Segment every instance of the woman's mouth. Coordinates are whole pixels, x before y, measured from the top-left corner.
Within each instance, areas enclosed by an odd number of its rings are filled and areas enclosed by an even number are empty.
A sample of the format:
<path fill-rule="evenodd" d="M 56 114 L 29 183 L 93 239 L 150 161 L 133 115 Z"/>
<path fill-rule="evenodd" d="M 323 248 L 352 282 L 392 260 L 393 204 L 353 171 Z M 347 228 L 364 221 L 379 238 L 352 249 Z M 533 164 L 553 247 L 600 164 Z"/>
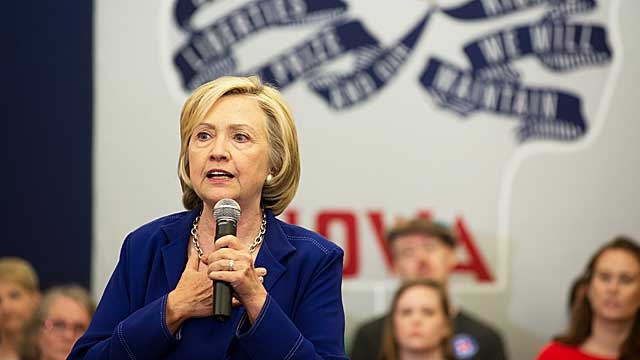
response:
<path fill-rule="evenodd" d="M 206 178 L 209 179 L 230 179 L 234 177 L 234 175 L 226 171 L 217 169 L 213 169 L 215 170 L 209 170 L 206 174 Z"/>

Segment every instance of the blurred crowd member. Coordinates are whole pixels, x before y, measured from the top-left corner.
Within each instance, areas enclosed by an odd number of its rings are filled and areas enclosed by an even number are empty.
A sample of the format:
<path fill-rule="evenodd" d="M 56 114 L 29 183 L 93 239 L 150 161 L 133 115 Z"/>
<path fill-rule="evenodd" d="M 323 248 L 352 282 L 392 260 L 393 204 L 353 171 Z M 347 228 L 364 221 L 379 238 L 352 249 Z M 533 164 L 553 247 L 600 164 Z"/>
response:
<path fill-rule="evenodd" d="M 18 359 L 18 347 L 21 340 L 24 325 L 31 316 L 39 301 L 39 281 L 35 271 L 31 265 L 26 261 L 22 259 L 13 257 L 0 258 L 0 359 L 5 360 Z"/>
<path fill-rule="evenodd" d="M 410 360 L 414 359 L 429 360 L 444 360 L 453 359 L 450 343 L 453 325 L 450 318 L 449 305 L 446 293 L 443 287 L 434 281 L 424 279 L 406 282 L 397 290 L 392 301 L 390 316 L 386 318 L 386 322 L 382 340 L 381 359 L 386 360 Z"/>
<path fill-rule="evenodd" d="M 401 222 L 389 231 L 387 238 L 393 260 L 394 271 L 401 281 L 417 279 L 430 279 L 442 284 L 446 290 L 448 286 L 448 278 L 457 263 L 455 252 L 456 242 L 455 238 L 449 229 L 441 224 L 422 218 L 417 218 Z M 459 359 L 472 360 L 501 360 L 506 359 L 503 343 L 499 333 L 488 325 L 459 308 L 452 307 L 451 314 L 454 328 L 452 342 L 454 356 Z M 366 323 L 357 330 L 351 353 L 351 360 L 368 360 L 380 358 L 380 346 L 386 315 L 382 317 Z"/>
<path fill-rule="evenodd" d="M 625 360 L 640 360 L 640 245 L 635 241 L 626 237 L 617 237 L 600 248 L 591 258 L 585 271 L 586 286 L 584 296 L 577 302 L 566 334 L 557 337 L 539 353 L 538 360 L 610 359 Z"/>
<path fill-rule="evenodd" d="M 77 285 L 65 285 L 52 288 L 46 291 L 40 304 L 27 324 L 20 350 L 20 360 L 62 360 L 66 359 L 76 341 L 86 330 L 95 311 L 95 303 L 85 289 Z"/>

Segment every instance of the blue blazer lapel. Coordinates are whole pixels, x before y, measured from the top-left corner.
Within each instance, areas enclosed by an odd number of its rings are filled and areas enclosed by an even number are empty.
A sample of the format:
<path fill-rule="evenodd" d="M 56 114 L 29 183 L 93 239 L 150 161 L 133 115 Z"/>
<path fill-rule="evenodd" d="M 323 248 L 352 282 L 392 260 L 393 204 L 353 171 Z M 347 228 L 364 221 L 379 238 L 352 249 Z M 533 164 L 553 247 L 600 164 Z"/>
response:
<path fill-rule="evenodd" d="M 280 262 L 289 254 L 295 251 L 295 247 L 289 242 L 286 235 L 281 227 L 280 223 L 275 217 L 270 210 L 266 210 L 267 220 L 267 227 L 264 241 L 259 251 L 256 261 L 256 267 L 265 267 L 267 270 L 267 275 L 264 280 L 264 286 L 268 291 L 273 287 L 286 271 L 286 267 Z"/>
<path fill-rule="evenodd" d="M 186 264 L 190 232 L 192 224 L 196 216 L 200 213 L 200 209 L 196 208 L 177 221 L 163 226 L 162 229 L 166 238 L 166 243 L 161 249 L 164 268 L 168 283 L 170 289 L 175 289 Z"/>

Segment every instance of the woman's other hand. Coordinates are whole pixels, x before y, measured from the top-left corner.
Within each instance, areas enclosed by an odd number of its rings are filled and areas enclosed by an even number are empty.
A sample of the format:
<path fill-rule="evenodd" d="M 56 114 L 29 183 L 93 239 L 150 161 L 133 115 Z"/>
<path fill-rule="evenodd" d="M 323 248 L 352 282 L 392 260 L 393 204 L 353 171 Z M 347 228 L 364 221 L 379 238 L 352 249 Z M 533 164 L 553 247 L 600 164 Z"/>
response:
<path fill-rule="evenodd" d="M 198 271 L 200 259 L 195 249 L 190 247 L 187 263 L 179 281 L 175 289 L 169 293 L 166 305 L 166 320 L 169 331 L 174 334 L 184 321 L 189 318 L 196 317 L 204 317 L 213 314 L 212 282 L 206 274 Z"/>

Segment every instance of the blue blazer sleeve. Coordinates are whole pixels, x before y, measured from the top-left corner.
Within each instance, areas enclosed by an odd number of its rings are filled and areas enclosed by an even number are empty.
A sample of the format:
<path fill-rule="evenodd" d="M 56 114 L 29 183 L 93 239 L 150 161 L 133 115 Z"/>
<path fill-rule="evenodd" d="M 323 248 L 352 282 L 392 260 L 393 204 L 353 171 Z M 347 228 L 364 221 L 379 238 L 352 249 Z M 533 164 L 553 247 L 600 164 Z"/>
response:
<path fill-rule="evenodd" d="M 289 317 L 270 294 L 254 325 L 250 326 L 245 316 L 240 322 L 236 336 L 241 344 L 253 359 L 347 359 L 344 353 L 344 313 L 341 292 L 343 251 L 335 246 L 318 266 L 308 284 L 297 284 L 300 289 L 306 288 L 301 302 L 294 313 Z M 290 289 L 294 291 L 299 289 Z"/>
<path fill-rule="evenodd" d="M 129 234 L 123 245 L 118 263 L 108 283 L 90 326 L 87 331 L 78 341 L 68 359 L 159 359 L 177 342 L 167 329 L 165 318 L 165 309 L 167 294 L 141 307 L 136 306 L 130 293 L 129 279 L 131 279 L 131 263 L 129 247 L 131 240 Z M 133 313 L 130 309 L 137 309 Z"/>

